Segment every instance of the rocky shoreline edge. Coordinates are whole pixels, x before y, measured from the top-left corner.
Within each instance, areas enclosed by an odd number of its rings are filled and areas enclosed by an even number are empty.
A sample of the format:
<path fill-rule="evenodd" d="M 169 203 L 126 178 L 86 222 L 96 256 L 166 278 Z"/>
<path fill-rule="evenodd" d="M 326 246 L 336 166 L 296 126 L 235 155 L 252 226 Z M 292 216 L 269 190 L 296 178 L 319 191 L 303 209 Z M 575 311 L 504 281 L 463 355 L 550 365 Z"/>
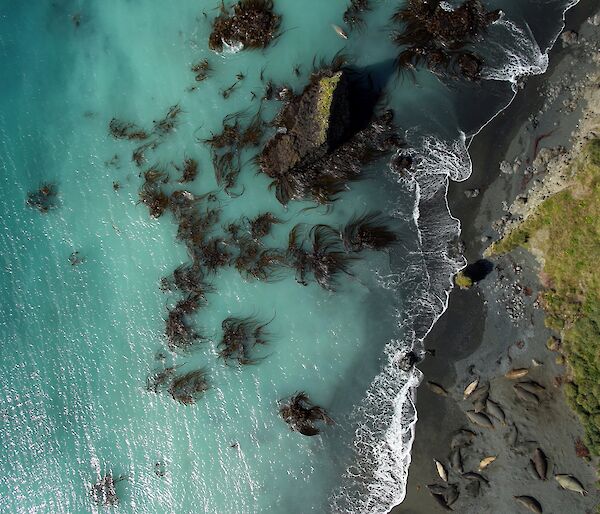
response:
<path fill-rule="evenodd" d="M 477 135 L 470 149 L 474 163 L 472 177 L 464 183 L 451 185 L 449 200 L 453 214 L 462 220 L 465 254 L 470 263 L 478 263 L 476 284 L 468 289 L 454 288 L 448 308 L 424 343 L 436 353 L 420 366 L 425 377 L 417 395 L 418 420 L 405 501 L 391 512 L 410 514 L 443 512 L 449 510 L 467 513 L 492 512 L 505 513 L 534 511 L 539 507 L 542 512 L 594 512 L 598 500 L 595 492 L 596 472 L 583 441 L 585 437 L 581 424 L 567 403 L 557 378 L 566 373 L 562 362 L 545 345 L 552 333 L 545 327 L 545 315 L 537 298 L 543 288 L 539 280 L 539 263 L 533 255 L 520 248 L 491 260 L 483 260 L 485 248 L 516 227 L 544 200 L 564 188 L 571 178 L 566 171 L 588 139 L 595 137 L 594 118 L 598 112 L 598 79 L 600 38 L 599 17 L 590 2 L 583 2 L 567 13 L 566 28 L 551 55 L 547 74 L 529 79 L 511 106 Z M 590 493 L 585 495 L 564 488 L 554 475 L 570 475 Z M 547 467 L 543 481 L 535 467 L 541 451 Z M 533 398 L 522 391 L 539 387 Z M 461 434 L 470 440 L 460 443 Z"/>

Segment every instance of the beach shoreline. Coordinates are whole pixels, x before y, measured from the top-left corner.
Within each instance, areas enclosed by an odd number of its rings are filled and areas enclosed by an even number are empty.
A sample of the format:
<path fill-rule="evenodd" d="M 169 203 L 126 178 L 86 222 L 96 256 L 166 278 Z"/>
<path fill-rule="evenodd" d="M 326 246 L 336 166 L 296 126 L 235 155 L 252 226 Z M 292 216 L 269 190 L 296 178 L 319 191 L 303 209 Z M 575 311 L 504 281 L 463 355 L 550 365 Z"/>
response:
<path fill-rule="evenodd" d="M 499 454 L 501 445 L 510 446 L 516 459 L 500 456 L 488 475 L 492 488 L 473 495 L 463 491 L 453 509 L 464 513 L 485 511 L 486 506 L 496 512 L 517 512 L 512 496 L 536 493 L 555 509 L 571 507 L 569 500 L 557 486 L 539 490 L 540 484 L 527 482 L 528 489 L 515 490 L 519 484 L 529 480 L 526 455 L 534 444 L 535 423 L 543 422 L 548 428 L 535 441 L 560 457 L 560 461 L 592 484 L 596 476 L 589 464 L 574 455 L 573 442 L 584 435 L 574 414 L 567 405 L 562 392 L 551 385 L 552 378 L 560 372 L 545 344 L 550 334 L 544 325 L 544 315 L 535 302 L 540 287 L 537 278 L 537 264 L 530 254 L 518 250 L 518 263 L 511 255 L 495 260 L 493 272 L 470 290 L 453 289 L 447 310 L 434 326 L 424 342 L 426 348 L 435 351 L 435 357 L 428 357 L 419 367 L 425 376 L 417 392 L 418 419 L 405 501 L 391 513 L 414 514 L 444 512 L 426 488 L 426 484 L 438 482 L 433 458 L 447 463 L 452 433 L 459 428 L 477 429 L 464 417 L 470 405 L 462 401 L 462 390 L 473 379 L 489 380 L 495 401 L 510 402 L 510 387 L 497 378 L 501 371 L 517 365 L 530 367 L 532 358 L 544 364 L 532 371 L 537 380 L 548 384 L 548 402 L 536 415 L 518 405 L 505 410 L 526 420 L 494 432 L 493 438 L 482 432 L 471 455 L 463 455 L 465 471 L 477 471 L 476 464 L 486 452 Z M 474 138 L 469 150 L 473 164 L 473 174 L 466 182 L 450 184 L 448 200 L 452 214 L 461 220 L 461 238 L 468 263 L 477 262 L 503 225 L 508 207 L 518 195 L 540 178 L 529 166 L 539 149 L 567 145 L 581 114 L 580 83 L 593 66 L 582 57 L 596 41 L 598 29 L 587 21 L 597 11 L 592 2 L 583 0 L 566 13 L 565 31 L 573 30 L 580 36 L 559 38 L 549 55 L 549 67 L 544 75 L 529 77 L 510 105 L 492 121 Z M 425 386 L 428 380 L 441 384 L 449 391 L 448 397 L 437 396 Z M 586 510 L 594 501 L 582 501 L 577 504 Z M 451 473 L 450 482 L 457 482 L 460 477 Z"/>

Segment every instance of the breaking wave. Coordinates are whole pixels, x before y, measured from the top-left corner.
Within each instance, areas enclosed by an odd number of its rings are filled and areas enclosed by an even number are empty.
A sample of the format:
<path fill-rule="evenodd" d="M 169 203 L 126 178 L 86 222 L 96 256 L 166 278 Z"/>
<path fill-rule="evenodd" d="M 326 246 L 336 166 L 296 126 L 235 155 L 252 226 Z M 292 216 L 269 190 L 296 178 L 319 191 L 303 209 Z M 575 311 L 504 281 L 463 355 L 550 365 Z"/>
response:
<path fill-rule="evenodd" d="M 403 175 L 397 169 L 395 174 L 403 185 L 414 193 L 413 219 L 418 236 L 418 250 L 409 254 L 409 262 L 392 256 L 393 269 L 403 270 L 391 275 L 379 277 L 382 286 L 398 291 L 411 291 L 412 303 L 397 313 L 397 323 L 404 336 L 387 342 L 382 371 L 371 383 L 362 402 L 355 412 L 354 462 L 346 471 L 341 487 L 331 497 L 331 511 L 358 514 L 384 514 L 404 500 L 417 418 L 416 392 L 423 375 L 414 364 L 424 356 L 423 341 L 435 323 L 446 310 L 453 276 L 466 265 L 458 244 L 461 228 L 459 220 L 452 216 L 447 199 L 449 181 L 466 181 L 473 171 L 467 144 L 467 136 L 461 132 L 455 141 L 446 141 L 431 135 L 410 137 L 412 148 L 401 150 L 414 156 L 413 172 Z M 515 94 L 517 81 L 524 76 L 542 74 L 548 69 L 548 53 L 564 27 L 564 13 L 579 1 L 571 0 L 564 8 L 561 29 L 554 35 L 544 53 L 527 24 L 521 26 L 503 16 L 490 31 L 490 42 L 485 50 L 487 61 L 497 63 L 483 70 L 484 80 L 509 81 Z M 491 119 L 483 120 L 478 132 L 513 101 L 513 94 Z"/>
<path fill-rule="evenodd" d="M 512 21 L 502 18 L 489 29 L 495 36 L 487 46 L 485 55 L 488 60 L 499 64 L 493 67 L 485 67 L 482 73 L 483 79 L 490 80 L 508 81 L 516 84 L 519 77 L 541 74 L 547 70 L 548 64 L 548 54 L 542 52 L 529 27 L 520 27 Z"/>

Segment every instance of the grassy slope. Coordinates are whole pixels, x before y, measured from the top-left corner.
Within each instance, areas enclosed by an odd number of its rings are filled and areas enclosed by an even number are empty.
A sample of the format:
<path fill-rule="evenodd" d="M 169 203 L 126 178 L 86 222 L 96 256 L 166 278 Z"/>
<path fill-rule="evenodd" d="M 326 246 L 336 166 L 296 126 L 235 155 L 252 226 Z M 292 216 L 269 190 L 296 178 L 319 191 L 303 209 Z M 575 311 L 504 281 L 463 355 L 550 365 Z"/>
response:
<path fill-rule="evenodd" d="M 491 254 L 506 253 L 520 245 L 543 257 L 543 281 L 547 286 L 543 296 L 543 304 L 547 314 L 547 325 L 561 334 L 562 342 L 561 350 L 569 365 L 571 376 L 565 387 L 565 394 L 584 425 L 590 450 L 600 456 L 600 138 L 588 143 L 575 163 L 575 177 L 569 188 L 545 200 L 528 219 L 492 247 Z"/>

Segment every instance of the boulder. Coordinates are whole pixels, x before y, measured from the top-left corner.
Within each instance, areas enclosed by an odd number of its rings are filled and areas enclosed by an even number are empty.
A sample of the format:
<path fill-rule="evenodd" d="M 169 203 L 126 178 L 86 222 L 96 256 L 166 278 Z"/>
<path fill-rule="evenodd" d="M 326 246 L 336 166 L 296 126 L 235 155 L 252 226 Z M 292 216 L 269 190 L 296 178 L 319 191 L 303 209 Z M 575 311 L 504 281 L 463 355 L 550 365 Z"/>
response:
<path fill-rule="evenodd" d="M 266 145 L 260 157 L 261 170 L 270 176 L 292 168 L 309 155 L 324 154 L 332 150 L 341 142 L 349 122 L 349 105 L 347 89 L 347 80 L 342 72 L 314 75 L 301 94 L 293 97 L 284 107 L 275 120 L 278 127 L 277 133 Z"/>

